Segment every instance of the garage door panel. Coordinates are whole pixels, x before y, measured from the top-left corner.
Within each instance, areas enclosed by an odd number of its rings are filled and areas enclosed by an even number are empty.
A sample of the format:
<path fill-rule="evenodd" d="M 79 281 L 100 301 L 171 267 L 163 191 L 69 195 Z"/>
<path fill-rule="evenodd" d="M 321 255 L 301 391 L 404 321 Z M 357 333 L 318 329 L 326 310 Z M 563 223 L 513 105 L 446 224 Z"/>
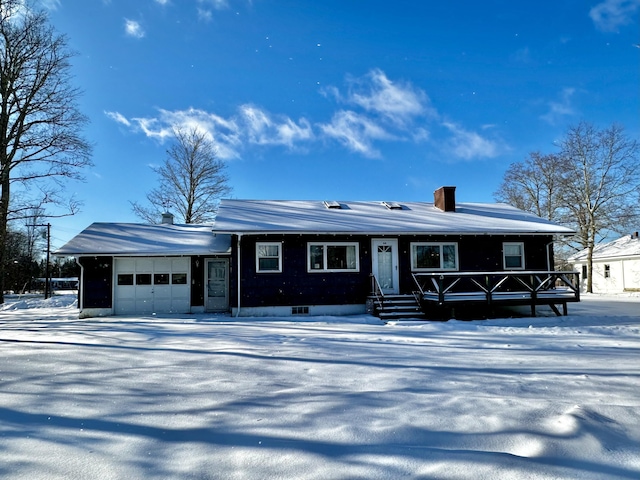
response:
<path fill-rule="evenodd" d="M 116 280 L 115 295 L 115 314 L 185 313 L 190 313 L 190 283 L 189 279 L 190 269 L 190 258 L 117 258 L 115 264 Z"/>

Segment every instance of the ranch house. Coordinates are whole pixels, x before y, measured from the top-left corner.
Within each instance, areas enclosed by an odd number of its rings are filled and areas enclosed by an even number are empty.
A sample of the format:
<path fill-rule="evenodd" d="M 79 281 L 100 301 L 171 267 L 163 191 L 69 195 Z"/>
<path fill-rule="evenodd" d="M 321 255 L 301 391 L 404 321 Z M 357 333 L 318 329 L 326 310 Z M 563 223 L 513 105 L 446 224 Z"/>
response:
<path fill-rule="evenodd" d="M 79 302 L 81 316 L 219 312 L 232 316 L 344 315 L 370 312 L 383 318 L 418 317 L 470 305 L 490 308 L 499 304 L 530 305 L 533 316 L 537 305 L 547 305 L 560 315 L 559 305 L 566 315 L 567 302 L 579 301 L 578 273 L 554 271 L 553 244 L 557 236 L 572 235 L 574 231 L 504 204 L 455 203 L 455 187 L 442 187 L 434 193 L 434 202 L 221 200 L 214 225 L 175 225 L 167 214 L 159 225 L 94 223 L 56 252 L 57 256 L 74 256 L 81 267 Z"/>

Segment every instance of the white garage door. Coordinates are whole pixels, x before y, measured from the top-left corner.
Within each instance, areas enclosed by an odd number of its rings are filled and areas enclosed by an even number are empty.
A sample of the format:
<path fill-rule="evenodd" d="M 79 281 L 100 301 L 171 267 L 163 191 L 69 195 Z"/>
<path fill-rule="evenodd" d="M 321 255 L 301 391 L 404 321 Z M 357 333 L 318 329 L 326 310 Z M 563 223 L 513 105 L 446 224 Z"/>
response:
<path fill-rule="evenodd" d="M 116 314 L 186 313 L 190 312 L 190 265 L 189 258 L 181 257 L 147 258 L 115 258 L 115 284 L 114 301 Z"/>

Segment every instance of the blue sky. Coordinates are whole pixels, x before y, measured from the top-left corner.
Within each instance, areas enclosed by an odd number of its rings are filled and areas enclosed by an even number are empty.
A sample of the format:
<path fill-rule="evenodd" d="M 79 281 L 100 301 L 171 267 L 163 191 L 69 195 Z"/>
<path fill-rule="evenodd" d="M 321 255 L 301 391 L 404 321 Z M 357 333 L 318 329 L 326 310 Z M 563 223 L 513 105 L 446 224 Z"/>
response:
<path fill-rule="evenodd" d="M 640 0 L 473 1 L 215 0 L 41 0 L 49 10 L 52 23 L 78 53 L 73 62 L 74 83 L 85 91 L 79 108 L 91 119 L 85 137 L 95 145 L 92 168 L 86 171 L 86 182 L 69 184 L 69 191 L 85 203 L 81 215 L 53 221 L 53 246 L 59 246 L 94 221 L 136 222 L 129 201 L 141 201 L 158 182 L 150 167 L 163 162 L 172 126 L 197 127 L 208 131 L 227 167 L 234 198 L 432 201 L 436 187 L 455 184 L 459 201 L 490 203 L 507 167 L 533 151 L 551 152 L 568 126 L 584 119 L 602 127 L 618 122 L 636 139 L 640 130 L 640 35 L 639 28 Z"/>

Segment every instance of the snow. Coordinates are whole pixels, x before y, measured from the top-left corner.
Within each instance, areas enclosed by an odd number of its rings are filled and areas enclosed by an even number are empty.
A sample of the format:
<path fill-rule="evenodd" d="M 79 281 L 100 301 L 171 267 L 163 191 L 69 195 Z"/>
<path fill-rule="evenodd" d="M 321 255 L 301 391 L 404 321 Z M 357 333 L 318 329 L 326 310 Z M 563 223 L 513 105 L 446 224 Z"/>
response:
<path fill-rule="evenodd" d="M 640 239 L 636 233 L 631 235 L 626 235 L 611 242 L 597 245 L 593 248 L 593 260 L 600 260 L 622 258 L 640 258 Z M 567 259 L 571 262 L 585 262 L 588 257 L 588 249 L 583 249 Z"/>
<path fill-rule="evenodd" d="M 640 479 L 640 295 L 610 296 L 586 295 L 580 304 L 571 304 L 568 317 L 507 318 L 487 321 L 401 322 L 385 325 L 372 316 L 235 319 L 227 316 L 193 315 L 118 317 L 80 320 L 72 296 L 57 296 L 52 299 L 14 298 L 0 309 L 0 475 L 4 479 L 110 479 L 133 478 L 158 479 L 368 478 L 519 479 Z"/>
<path fill-rule="evenodd" d="M 477 234 L 497 233 L 502 234 L 575 234 L 573 230 L 553 223 L 505 204 L 456 203 L 456 212 L 444 212 L 427 202 L 386 202 L 400 204 L 403 209 L 388 209 L 382 201 L 340 201 L 341 208 L 327 208 L 322 201 L 228 200 L 221 200 L 214 225 L 214 231 L 225 233 L 355 233 L 382 234 L 386 233 Z"/>
<path fill-rule="evenodd" d="M 159 224 L 109 223 L 95 222 L 85 229 L 53 254 L 61 256 L 66 255 L 135 255 L 139 256 L 150 255 L 203 255 L 215 253 L 221 254 L 230 253 L 230 235 L 212 235 L 211 225 L 175 224 Z"/>

